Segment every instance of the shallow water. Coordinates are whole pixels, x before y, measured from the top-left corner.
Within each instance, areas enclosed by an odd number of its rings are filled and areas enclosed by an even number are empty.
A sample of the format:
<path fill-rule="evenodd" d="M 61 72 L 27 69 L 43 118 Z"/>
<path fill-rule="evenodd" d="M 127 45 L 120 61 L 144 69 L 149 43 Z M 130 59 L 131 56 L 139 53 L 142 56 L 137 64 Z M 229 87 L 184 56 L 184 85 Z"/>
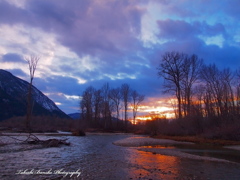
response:
<path fill-rule="evenodd" d="M 186 145 L 179 145 L 175 146 L 178 147 L 181 151 L 192 154 L 197 155 L 208 157 L 211 157 L 223 159 L 234 162 L 239 163 L 240 163 L 240 151 L 238 150 L 231 149 L 220 147 L 222 146 L 207 145 L 189 144 L 191 145 L 184 144 Z"/>
<path fill-rule="evenodd" d="M 239 179 L 240 175 L 240 165 L 236 163 L 223 163 L 207 161 L 194 160 L 170 156 L 155 154 L 148 152 L 140 151 L 136 148 L 121 147 L 113 145 L 112 142 L 129 137 L 137 137 L 132 135 L 112 135 L 114 134 L 96 135 L 92 134 L 85 137 L 76 137 L 72 136 L 62 137 L 53 137 L 41 136 L 40 139 L 53 138 L 68 138 L 68 141 L 71 142 L 71 146 L 63 146 L 59 148 L 29 149 L 25 147 L 26 150 L 8 152 L 4 146 L 0 147 L 0 180 L 25 179 L 61 179 L 108 180 L 143 179 L 225 179 Z M 74 172 L 77 174 L 71 175 L 66 175 L 67 172 Z M 25 172 L 29 174 L 17 174 L 21 172 Z M 13 144 L 12 146 L 17 146 Z"/>

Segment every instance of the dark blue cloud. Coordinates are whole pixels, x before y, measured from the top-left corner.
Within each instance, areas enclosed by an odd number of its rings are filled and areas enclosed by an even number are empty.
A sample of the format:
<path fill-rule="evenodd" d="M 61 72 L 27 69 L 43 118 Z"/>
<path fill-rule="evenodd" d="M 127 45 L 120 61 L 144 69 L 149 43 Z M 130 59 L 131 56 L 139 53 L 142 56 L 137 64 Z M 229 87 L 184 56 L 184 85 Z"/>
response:
<path fill-rule="evenodd" d="M 20 69 L 5 69 L 8 71 L 12 73 L 13 75 L 23 77 L 24 79 L 29 77 L 28 76 L 28 75 Z"/>
<path fill-rule="evenodd" d="M 13 24 L 13 23 L 24 24 L 34 27 L 40 28 L 47 32 L 51 32 L 57 34 L 59 43 L 60 43 L 69 48 L 80 56 L 88 54 L 100 56 L 104 54 L 120 53 L 124 50 L 129 50 L 137 45 L 136 41 L 138 41 L 135 35 L 140 33 L 141 25 L 141 17 L 144 12 L 143 10 L 135 7 L 135 4 L 126 0 L 122 1 L 102 1 L 101 3 L 93 1 L 84 0 L 80 1 L 75 0 L 70 3 L 65 1 L 32 0 L 26 3 L 25 9 L 22 9 L 15 6 L 11 5 L 5 1 L 1 1 L 0 8 L 0 23 Z"/>
<path fill-rule="evenodd" d="M 76 70 L 74 66 L 68 65 L 60 65 L 58 68 L 61 70 L 59 71 L 68 72 L 72 72 Z"/>
<path fill-rule="evenodd" d="M 199 30 L 190 24 L 184 21 L 174 20 L 169 19 L 167 20 L 159 20 L 158 23 L 160 30 L 159 37 L 162 38 L 173 39 L 171 38 L 181 39 L 186 38 L 193 35 L 198 34 Z"/>
<path fill-rule="evenodd" d="M 164 38 L 177 40 L 181 40 L 187 38 L 191 38 L 196 37 L 199 35 L 205 36 L 209 36 L 209 37 L 218 35 L 222 34 L 222 35 L 226 36 L 225 28 L 223 24 L 219 23 L 213 25 L 209 25 L 205 22 L 200 22 L 194 21 L 193 23 L 189 23 L 185 21 L 181 20 L 174 20 L 169 19 L 165 20 L 161 20 L 157 21 L 160 31 L 158 36 L 160 37 L 158 38 Z"/>
<path fill-rule="evenodd" d="M 123 83 L 127 83 L 134 89 L 141 93 L 151 97 L 163 97 L 161 88 L 162 80 L 157 77 L 157 68 L 161 60 L 161 55 L 168 51 L 178 51 L 190 54 L 195 54 L 204 59 L 205 63 L 215 63 L 222 68 L 227 66 L 234 69 L 239 67 L 240 53 L 239 37 L 235 31 L 239 30 L 239 25 L 233 23 L 239 21 L 239 1 L 230 2 L 224 0 L 220 2 L 216 0 L 210 1 L 205 4 L 201 1 L 194 2 L 188 1 L 168 1 L 164 0 L 160 1 L 130 0 L 112 1 L 72 0 L 71 2 L 62 0 L 36 0 L 26 1 L 24 8 L 18 7 L 6 0 L 0 2 L 0 25 L 9 25 L 14 28 L 15 25 L 41 31 L 53 35 L 57 43 L 76 55 L 74 58 L 63 59 L 60 55 L 56 55 L 53 59 L 60 58 L 63 63 L 59 65 L 57 63 L 52 65 L 51 70 L 57 74 L 63 73 L 63 75 L 51 75 L 44 77 L 38 77 L 34 78 L 34 85 L 45 93 L 50 93 L 50 98 L 57 102 L 61 102 L 63 108 L 67 108 L 67 102 L 70 106 L 77 105 L 76 100 L 68 99 L 63 95 L 80 95 L 88 86 L 92 86 L 98 89 L 102 87 L 104 83 L 109 83 L 111 87 L 120 87 Z M 143 17 L 147 18 L 151 13 L 147 6 L 153 2 L 156 4 L 160 3 L 161 11 L 153 13 L 157 16 L 149 19 L 149 24 L 144 24 Z M 22 57 L 16 53 L 8 53 L 1 57 L 1 62 L 23 62 Z M 151 46 L 146 46 L 141 39 L 142 35 L 151 36 L 152 33 L 156 36 L 155 42 L 150 42 Z M 149 26 L 153 25 L 157 26 L 159 31 L 147 32 L 143 30 L 145 25 Z M 32 44 L 37 44 L 40 38 L 29 37 Z M 16 70 L 11 70 L 15 75 L 24 76 L 23 72 Z M 82 67 L 86 67 L 86 69 L 77 70 L 76 63 L 82 63 Z M 78 77 L 86 80 L 86 84 L 79 84 Z M 90 63 L 82 60 L 85 57 L 89 57 Z M 90 64 L 94 64 L 93 68 L 87 68 Z M 224 21 L 226 16 L 228 22 Z M 220 42 L 216 42 L 217 37 Z M 54 48 L 49 51 L 54 51 Z"/>
<path fill-rule="evenodd" d="M 164 38 L 170 40 L 160 45 L 154 47 L 156 55 L 152 57 L 152 63 L 156 63 L 160 61 L 162 54 L 167 51 L 177 51 L 189 54 L 195 54 L 204 60 L 205 63 L 214 63 L 221 67 L 229 67 L 233 69 L 240 66 L 239 62 L 240 56 L 239 52 L 240 50 L 240 46 L 236 46 L 236 43 L 232 40 L 232 35 L 227 32 L 226 28 L 221 22 L 210 25 L 205 22 L 201 22 L 195 21 L 191 23 L 181 20 L 173 20 L 170 19 L 166 20 L 161 20 L 157 21 L 158 26 L 160 31 L 158 35 L 159 39 Z M 209 39 L 213 37 L 216 39 Z"/>
<path fill-rule="evenodd" d="M 36 87 L 40 87 L 38 88 L 42 90 L 43 91 L 54 92 L 61 92 L 68 95 L 73 95 L 78 94 L 79 89 L 80 91 L 80 86 L 77 79 L 71 77 L 57 76 L 52 76 L 44 79 L 42 78 L 35 78 L 34 82 Z"/>
<path fill-rule="evenodd" d="M 28 11 L 22 9 L 12 5 L 6 1 L 2 0 L 1 2 L 0 0 L 0 24 L 9 24 L 11 25 L 15 23 L 27 23 L 29 19 L 30 15 L 28 12 Z"/>
<path fill-rule="evenodd" d="M 15 62 L 22 63 L 26 63 L 25 59 L 24 61 L 23 58 L 21 56 L 15 53 L 8 53 L 4 55 L 3 55 L 1 59 L 3 62 Z"/>

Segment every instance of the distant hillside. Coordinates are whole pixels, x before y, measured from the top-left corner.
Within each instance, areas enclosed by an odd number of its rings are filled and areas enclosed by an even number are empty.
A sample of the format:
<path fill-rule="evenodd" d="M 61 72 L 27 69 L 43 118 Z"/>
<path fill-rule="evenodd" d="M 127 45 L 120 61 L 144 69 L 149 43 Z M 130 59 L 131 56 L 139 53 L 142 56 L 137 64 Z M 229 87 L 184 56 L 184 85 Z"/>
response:
<path fill-rule="evenodd" d="M 72 113 L 67 115 L 69 116 L 69 117 L 75 120 L 76 120 L 80 119 L 81 113 Z"/>
<path fill-rule="evenodd" d="M 27 105 L 27 95 L 29 84 L 29 83 L 11 74 L 10 72 L 3 70 L 0 69 L 0 120 L 2 120 L 10 118 L 16 116 L 22 116 L 26 115 Z M 35 87 L 33 86 L 32 92 L 32 96 L 34 104 L 33 111 L 33 115 L 37 116 L 41 115 L 52 116 L 63 118 L 70 118 L 65 113 L 58 108 L 52 100 L 51 100 Z"/>

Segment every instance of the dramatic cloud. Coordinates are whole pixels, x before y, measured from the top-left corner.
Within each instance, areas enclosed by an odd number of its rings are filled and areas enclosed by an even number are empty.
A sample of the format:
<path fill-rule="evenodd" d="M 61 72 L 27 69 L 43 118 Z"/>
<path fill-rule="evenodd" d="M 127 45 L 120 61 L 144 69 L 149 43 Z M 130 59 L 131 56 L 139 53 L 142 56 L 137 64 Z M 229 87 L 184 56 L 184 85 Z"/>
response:
<path fill-rule="evenodd" d="M 28 75 L 24 73 L 21 69 L 5 69 L 10 72 L 16 76 L 23 78 L 27 78 Z"/>
<path fill-rule="evenodd" d="M 78 109 L 79 97 L 86 87 L 91 86 L 99 88 L 107 82 L 113 87 L 119 87 L 124 83 L 128 83 L 135 89 L 146 96 L 146 107 L 161 106 L 161 103 L 153 103 L 152 101 L 162 102 L 162 106 L 167 106 L 165 102 L 158 100 L 166 96 L 162 94 L 162 80 L 158 78 L 156 69 L 160 62 L 162 54 L 168 51 L 178 51 L 190 54 L 196 54 L 207 63 L 215 63 L 221 68 L 228 66 L 234 70 L 240 66 L 240 46 L 239 1 L 230 2 L 226 0 L 219 1 L 215 0 L 210 1 L 202 0 L 191 1 L 161 0 L 120 0 L 72 0 L 71 2 L 63 0 L 0 0 L 0 68 L 5 69 L 28 81 L 28 67 L 23 58 L 33 55 L 40 57 L 34 84 L 54 101 L 67 113 L 74 112 Z"/>
<path fill-rule="evenodd" d="M 159 20 L 158 23 L 160 29 L 159 38 L 164 38 L 172 40 L 173 39 L 182 40 L 186 38 L 190 38 L 200 36 L 198 35 L 205 37 L 211 37 L 220 35 L 227 36 L 225 32 L 225 28 L 222 24 L 218 23 L 211 26 L 206 23 L 194 22 L 192 24 L 185 21 L 166 19 L 168 20 Z"/>
<path fill-rule="evenodd" d="M 14 62 L 19 63 L 17 62 L 21 63 L 25 63 L 27 62 L 23 60 L 22 57 L 17 54 L 13 53 L 9 53 L 7 54 L 6 54 L 2 56 L 2 61 L 5 62 Z"/>

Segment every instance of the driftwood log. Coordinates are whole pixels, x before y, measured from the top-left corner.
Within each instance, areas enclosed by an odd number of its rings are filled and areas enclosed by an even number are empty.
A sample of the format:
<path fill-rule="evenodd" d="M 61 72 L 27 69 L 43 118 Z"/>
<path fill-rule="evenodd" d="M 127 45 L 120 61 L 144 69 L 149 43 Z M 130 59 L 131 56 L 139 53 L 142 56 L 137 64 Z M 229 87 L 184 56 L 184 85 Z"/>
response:
<path fill-rule="evenodd" d="M 84 131 L 80 130 L 75 130 L 77 131 L 73 131 L 72 134 L 74 136 L 86 136 L 86 133 Z"/>
<path fill-rule="evenodd" d="M 67 140 L 55 139 L 50 139 L 46 140 L 35 140 L 27 141 L 27 143 L 32 144 L 41 144 L 45 147 L 58 147 L 62 145 L 66 145 L 68 146 L 71 144 L 68 142 L 65 141 Z"/>
<path fill-rule="evenodd" d="M 44 147 L 58 147 L 62 145 L 70 146 L 69 145 L 71 144 L 65 140 L 68 140 L 66 139 L 53 139 L 41 140 L 35 135 L 31 133 L 29 133 L 25 140 L 22 140 L 17 138 L 12 135 L 5 135 L 1 134 L 2 136 L 6 136 L 17 141 L 19 141 L 23 143 L 31 144 L 36 145 L 42 145 Z M 6 144 L 0 141 L 0 145 L 4 145 Z"/>

